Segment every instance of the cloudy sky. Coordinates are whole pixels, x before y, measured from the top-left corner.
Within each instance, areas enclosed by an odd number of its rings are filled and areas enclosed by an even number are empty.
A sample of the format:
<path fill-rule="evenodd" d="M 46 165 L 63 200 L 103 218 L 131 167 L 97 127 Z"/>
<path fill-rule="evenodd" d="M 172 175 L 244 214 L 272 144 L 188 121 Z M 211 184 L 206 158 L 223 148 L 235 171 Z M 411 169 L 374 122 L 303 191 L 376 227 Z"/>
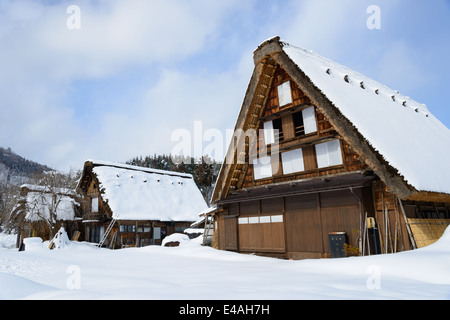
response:
<path fill-rule="evenodd" d="M 22 156 L 60 170 L 80 169 L 86 159 L 93 159 L 124 162 L 133 157 L 172 152 L 176 143 L 172 134 L 178 130 L 201 134 L 210 130 L 223 133 L 234 126 L 253 68 L 252 53 L 261 42 L 276 35 L 297 46 L 307 48 L 370 77 L 426 105 L 446 126 L 450 128 L 450 108 L 447 97 L 450 85 L 450 0 L 392 0 L 315 0 L 270 1 L 266 0 L 158 0 L 89 0 L 84 1 L 24 0 L 0 0 L 0 146 L 9 147 Z M 380 8 L 380 29 L 369 29 L 366 22 L 373 15 L 366 10 L 373 3 Z"/>

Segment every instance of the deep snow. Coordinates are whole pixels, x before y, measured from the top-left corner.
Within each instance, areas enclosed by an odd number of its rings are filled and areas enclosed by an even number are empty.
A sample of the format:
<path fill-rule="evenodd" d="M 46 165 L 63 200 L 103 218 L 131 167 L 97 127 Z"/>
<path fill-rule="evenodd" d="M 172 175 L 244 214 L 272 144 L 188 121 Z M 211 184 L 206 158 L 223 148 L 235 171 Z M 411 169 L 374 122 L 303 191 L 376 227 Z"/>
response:
<path fill-rule="evenodd" d="M 0 234 L 0 299 L 154 299 L 177 300 L 282 300 L 317 299 L 450 299 L 450 233 L 449 228 L 441 239 L 431 246 L 413 251 L 387 255 L 347 258 L 293 261 L 239 254 L 201 246 L 198 240 L 182 241 L 180 247 L 166 247 L 154 246 L 116 250 L 100 249 L 86 242 L 75 243 L 58 250 L 47 250 L 48 242 L 42 244 L 40 239 L 33 238 L 26 241 L 26 251 L 20 252 L 14 248 L 15 237 Z"/>

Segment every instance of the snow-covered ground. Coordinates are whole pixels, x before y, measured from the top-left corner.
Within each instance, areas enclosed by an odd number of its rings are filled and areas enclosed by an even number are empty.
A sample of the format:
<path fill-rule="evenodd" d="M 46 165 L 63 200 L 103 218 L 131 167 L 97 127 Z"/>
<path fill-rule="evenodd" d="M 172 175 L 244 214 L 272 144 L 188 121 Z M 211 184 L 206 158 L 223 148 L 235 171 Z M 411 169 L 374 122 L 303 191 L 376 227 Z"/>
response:
<path fill-rule="evenodd" d="M 450 299 L 450 228 L 437 243 L 423 249 L 395 254 L 364 257 L 294 261 L 275 259 L 215 250 L 209 247 L 202 247 L 198 241 L 179 237 L 182 244 L 178 247 L 165 247 L 155 246 L 115 250 L 101 249 L 84 242 L 75 243 L 58 250 L 47 250 L 48 243 L 42 244 L 39 238 L 27 239 L 25 251 L 19 252 L 14 247 L 15 237 L 0 233 L 0 299 L 154 299 L 177 300 L 272 300 L 327 299 Z"/>

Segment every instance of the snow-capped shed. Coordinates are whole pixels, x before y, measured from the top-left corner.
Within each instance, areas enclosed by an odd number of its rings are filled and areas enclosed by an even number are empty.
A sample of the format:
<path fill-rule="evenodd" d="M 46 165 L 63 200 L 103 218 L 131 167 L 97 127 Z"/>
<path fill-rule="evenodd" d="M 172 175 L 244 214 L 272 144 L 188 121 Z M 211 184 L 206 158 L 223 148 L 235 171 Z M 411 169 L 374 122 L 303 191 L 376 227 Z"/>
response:
<path fill-rule="evenodd" d="M 343 253 L 342 239 L 346 244 L 348 254 L 366 254 L 396 252 L 420 247 L 436 241 L 450 222 L 450 132 L 424 105 L 361 74 L 310 51 L 293 46 L 275 37 L 262 43 L 254 52 L 255 67 L 235 127 L 235 139 L 232 139 L 212 196 L 212 203 L 219 207 L 214 217 L 219 249 L 243 252 L 252 252 L 290 258 L 314 258 L 335 256 Z"/>
<path fill-rule="evenodd" d="M 75 191 L 70 189 L 28 184 L 21 185 L 21 196 L 14 210 L 14 219 L 16 219 L 21 230 L 21 237 L 40 237 L 44 240 L 50 240 L 61 226 L 65 227 L 71 235 L 78 230 L 77 220 L 81 218 L 79 211 L 79 205 Z"/>
<path fill-rule="evenodd" d="M 111 162 L 89 160 L 84 163 L 83 173 L 77 187 L 78 192 L 84 195 L 83 214 L 86 240 L 92 242 L 101 242 L 104 237 L 105 244 L 111 247 L 134 246 L 142 246 L 154 244 L 160 244 L 164 237 L 175 232 L 181 232 L 193 222 L 198 219 L 198 213 L 207 208 L 207 204 L 195 183 L 192 175 L 183 173 L 153 169 Z M 110 225 L 112 230 L 107 230 Z"/>

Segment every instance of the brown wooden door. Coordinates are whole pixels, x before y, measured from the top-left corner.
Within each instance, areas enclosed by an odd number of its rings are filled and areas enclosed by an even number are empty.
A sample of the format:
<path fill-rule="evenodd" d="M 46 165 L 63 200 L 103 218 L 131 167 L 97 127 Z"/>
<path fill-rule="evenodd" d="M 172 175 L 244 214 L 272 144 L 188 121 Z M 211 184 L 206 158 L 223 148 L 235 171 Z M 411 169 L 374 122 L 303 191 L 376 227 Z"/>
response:
<path fill-rule="evenodd" d="M 285 201 L 286 205 L 286 226 L 287 250 L 291 252 L 306 252 L 319 253 L 323 252 L 323 246 L 322 229 L 320 213 L 318 209 L 317 194 L 311 194 L 309 195 L 303 195 L 286 197 Z"/>
<path fill-rule="evenodd" d="M 235 217 L 225 217 L 224 223 L 225 229 L 225 250 L 231 250 L 236 251 L 238 250 L 237 231 L 237 218 Z"/>

